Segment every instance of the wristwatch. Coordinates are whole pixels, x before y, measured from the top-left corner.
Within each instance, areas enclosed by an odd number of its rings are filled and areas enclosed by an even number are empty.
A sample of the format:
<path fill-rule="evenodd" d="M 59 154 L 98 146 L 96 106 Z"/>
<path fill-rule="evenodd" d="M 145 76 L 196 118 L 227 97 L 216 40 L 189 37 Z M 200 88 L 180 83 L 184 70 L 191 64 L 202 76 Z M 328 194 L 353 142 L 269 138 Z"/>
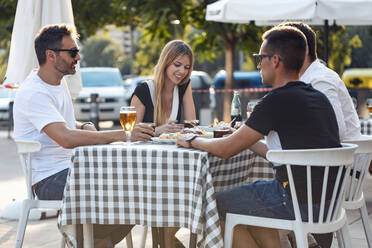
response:
<path fill-rule="evenodd" d="M 86 123 L 82 123 L 80 127 L 80 129 L 84 129 L 84 126 L 89 125 L 93 125 L 94 127 L 94 123 L 92 122 L 84 122 Z"/>
<path fill-rule="evenodd" d="M 191 145 L 191 142 L 196 138 L 200 136 L 197 134 L 189 134 L 187 138 L 184 140 L 190 143 Z"/>

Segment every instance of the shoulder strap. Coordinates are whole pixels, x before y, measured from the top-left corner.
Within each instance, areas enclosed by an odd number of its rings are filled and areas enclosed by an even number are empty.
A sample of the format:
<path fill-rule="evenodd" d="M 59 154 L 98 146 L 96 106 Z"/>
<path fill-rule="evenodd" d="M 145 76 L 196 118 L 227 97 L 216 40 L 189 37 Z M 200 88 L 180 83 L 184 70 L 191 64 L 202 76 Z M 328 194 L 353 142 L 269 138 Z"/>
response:
<path fill-rule="evenodd" d="M 146 80 L 145 82 L 147 83 L 149 90 L 151 98 L 154 108 L 155 108 L 154 93 L 154 85 L 153 80 Z"/>

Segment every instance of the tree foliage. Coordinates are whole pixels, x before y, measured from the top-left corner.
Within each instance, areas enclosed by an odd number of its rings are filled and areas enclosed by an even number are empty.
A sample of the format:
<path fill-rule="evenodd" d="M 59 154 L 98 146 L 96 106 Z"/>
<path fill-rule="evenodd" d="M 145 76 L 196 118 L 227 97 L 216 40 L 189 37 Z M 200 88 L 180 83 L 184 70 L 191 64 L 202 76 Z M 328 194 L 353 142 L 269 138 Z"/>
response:
<path fill-rule="evenodd" d="M 328 65 L 331 69 L 335 70 L 340 75 L 343 73 L 344 67 L 350 65 L 352 60 L 351 56 L 352 48 L 357 48 L 362 46 L 361 42 L 358 35 L 350 35 L 346 32 L 347 28 L 343 26 L 331 26 L 329 32 L 329 36 L 328 55 L 329 53 Z M 321 27 L 314 27 L 317 32 L 318 39 L 317 40 L 317 50 L 319 58 L 324 58 L 324 33 Z"/>
<path fill-rule="evenodd" d="M 102 35 L 100 36 L 93 36 L 88 39 L 83 43 L 83 47 L 82 51 L 83 57 L 81 62 L 82 66 L 93 67 L 115 67 L 122 68 L 124 64 L 124 56 L 123 50 L 120 45 L 115 42 L 112 38 L 106 35 Z"/>
<path fill-rule="evenodd" d="M 345 31 L 351 36 L 353 36 L 358 35 L 358 36 L 362 43 L 360 47 L 353 47 L 351 57 L 352 57 L 352 61 L 350 65 L 350 67 L 359 68 L 365 68 L 372 67 L 372 28 L 370 27 L 368 28 L 364 26 L 361 26 L 357 27 L 350 27 Z"/>

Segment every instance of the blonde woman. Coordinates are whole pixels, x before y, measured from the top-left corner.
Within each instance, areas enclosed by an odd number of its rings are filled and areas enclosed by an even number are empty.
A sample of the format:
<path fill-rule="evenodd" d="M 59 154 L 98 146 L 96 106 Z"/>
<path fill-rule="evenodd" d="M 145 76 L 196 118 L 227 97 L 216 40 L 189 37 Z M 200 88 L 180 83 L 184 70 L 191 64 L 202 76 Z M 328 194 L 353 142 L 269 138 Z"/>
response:
<path fill-rule="evenodd" d="M 183 119 L 188 120 L 192 120 L 196 119 L 195 109 L 192 94 L 190 79 L 194 61 L 193 53 L 189 45 L 183 41 L 179 40 L 173 40 L 166 44 L 161 53 L 157 64 L 154 70 L 154 79 L 146 81 L 137 86 L 132 96 L 131 105 L 136 107 L 137 113 L 137 122 L 154 122 L 156 126 L 154 135 L 158 136 L 162 133 L 171 133 L 179 131 L 181 127 L 180 122 L 182 117 L 181 114 L 183 109 Z"/>

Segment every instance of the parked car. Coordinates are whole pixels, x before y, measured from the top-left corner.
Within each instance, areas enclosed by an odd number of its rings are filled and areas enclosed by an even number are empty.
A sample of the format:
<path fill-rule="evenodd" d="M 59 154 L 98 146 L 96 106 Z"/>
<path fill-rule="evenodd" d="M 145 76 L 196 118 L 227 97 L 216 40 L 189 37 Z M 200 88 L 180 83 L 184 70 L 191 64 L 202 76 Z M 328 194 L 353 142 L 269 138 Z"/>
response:
<path fill-rule="evenodd" d="M 125 99 L 124 89 L 122 85 L 122 77 L 119 70 L 117 68 L 101 67 L 80 68 L 83 87 L 76 100 L 74 106 L 75 116 L 77 120 L 85 121 L 90 120 L 91 96 L 92 93 L 98 93 L 99 111 L 99 120 L 107 120 L 118 121 L 121 106 L 127 106 Z"/>
<path fill-rule="evenodd" d="M 371 89 L 372 87 L 372 68 L 351 68 L 345 70 L 342 76 L 342 79 L 347 87 L 350 88 L 366 88 Z"/>
<path fill-rule="evenodd" d="M 233 87 L 234 89 L 255 88 L 261 88 L 265 86 L 263 86 L 261 76 L 259 71 L 234 71 L 233 74 L 234 82 Z M 214 88 L 217 89 L 224 89 L 225 85 L 226 75 L 226 71 L 222 70 L 216 74 L 214 82 Z"/>
<path fill-rule="evenodd" d="M 0 88 L 0 121 L 7 121 L 9 118 L 9 103 L 14 100 L 15 94 L 16 94 L 16 90 L 7 88 Z"/>
<path fill-rule="evenodd" d="M 190 78 L 193 92 L 193 97 L 196 111 L 196 115 L 198 119 L 202 119 L 200 117 L 200 109 L 214 109 L 214 108 L 216 104 L 214 90 L 212 86 L 213 82 L 211 78 L 208 74 L 208 73 L 201 71 L 193 71 Z"/>
<path fill-rule="evenodd" d="M 152 79 L 152 76 L 139 76 L 135 77 L 129 78 L 124 81 L 124 89 L 125 99 L 128 105 L 130 105 L 131 97 L 136 87 L 142 82 L 148 79 Z"/>

